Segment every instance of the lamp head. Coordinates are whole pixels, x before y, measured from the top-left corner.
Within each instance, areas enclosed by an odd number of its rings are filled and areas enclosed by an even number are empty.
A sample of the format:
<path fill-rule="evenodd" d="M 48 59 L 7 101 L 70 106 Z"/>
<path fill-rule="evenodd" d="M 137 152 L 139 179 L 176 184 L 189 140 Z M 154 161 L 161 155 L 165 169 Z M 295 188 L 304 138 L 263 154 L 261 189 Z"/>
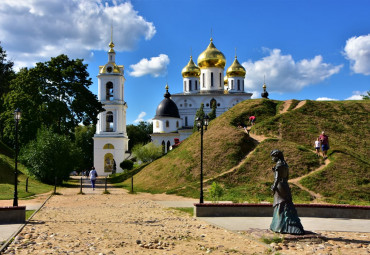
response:
<path fill-rule="evenodd" d="M 21 111 L 18 107 L 14 112 L 14 119 L 16 120 L 20 120 L 21 118 Z"/>

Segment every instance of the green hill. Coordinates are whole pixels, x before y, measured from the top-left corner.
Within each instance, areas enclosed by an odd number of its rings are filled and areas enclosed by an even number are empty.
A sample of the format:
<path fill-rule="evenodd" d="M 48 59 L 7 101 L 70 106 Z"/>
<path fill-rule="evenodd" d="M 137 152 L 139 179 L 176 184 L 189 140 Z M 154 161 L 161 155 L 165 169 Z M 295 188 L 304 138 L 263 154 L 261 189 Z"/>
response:
<path fill-rule="evenodd" d="M 14 168 L 15 162 L 13 158 L 14 151 L 8 147 L 0 141 L 0 199 L 12 199 L 14 195 Z M 28 185 L 28 192 L 25 191 L 27 175 L 27 169 L 23 165 L 18 163 L 18 168 L 19 172 L 18 177 L 18 198 L 24 198 L 29 197 L 36 194 L 48 192 L 52 190 L 52 186 L 41 183 L 30 177 Z"/>
<path fill-rule="evenodd" d="M 305 175 L 298 183 L 306 189 L 322 196 L 321 202 L 361 204 L 370 205 L 370 170 L 369 144 L 370 138 L 370 100 L 324 102 L 291 100 L 291 104 L 287 111 L 283 113 L 285 101 L 259 99 L 243 101 L 210 123 L 208 129 L 204 134 L 204 170 L 205 190 L 214 181 L 222 185 L 225 190 L 224 200 L 256 202 L 263 201 L 272 201 L 272 196 L 270 188 L 274 178 L 270 168 L 274 165 L 269 155 L 271 150 L 276 148 L 284 151 L 285 158 L 290 167 L 290 180 Z M 194 133 L 177 148 L 147 166 L 134 177 L 135 189 L 139 191 L 147 191 L 157 193 L 167 192 L 195 198 L 199 196 L 200 146 L 200 133 Z M 314 171 L 324 164 L 323 160 L 315 156 L 313 143 L 323 129 L 328 134 L 330 142 L 329 159 L 330 163 L 319 171 Z M 306 191 L 291 183 L 292 192 L 295 202 L 312 202 L 314 198 Z M 237 123 L 247 123 L 250 115 L 257 115 L 257 124 L 251 128 L 251 137 L 242 130 L 237 128 Z M 129 186 L 130 182 L 126 180 L 125 185 Z"/>

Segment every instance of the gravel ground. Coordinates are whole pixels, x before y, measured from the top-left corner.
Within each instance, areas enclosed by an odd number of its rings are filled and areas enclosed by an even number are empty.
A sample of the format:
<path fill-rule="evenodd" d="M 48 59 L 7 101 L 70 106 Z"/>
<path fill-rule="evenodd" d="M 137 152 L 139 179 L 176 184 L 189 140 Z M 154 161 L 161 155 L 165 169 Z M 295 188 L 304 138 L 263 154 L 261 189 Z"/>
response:
<path fill-rule="evenodd" d="M 121 189 L 109 189 L 111 194 L 103 195 L 101 190 L 95 190 L 93 194 L 77 195 L 78 189 L 66 189 L 61 191 L 62 195 L 53 196 L 14 240 L 4 254 L 204 254 L 208 253 L 221 254 L 237 253 L 242 254 L 265 254 L 268 250 L 267 246 L 239 234 L 215 227 L 177 210 L 167 209 L 152 200 L 160 200 L 160 196 L 165 196 L 164 200 L 174 200 L 173 196 L 161 195 L 141 194 L 130 195 Z"/>
<path fill-rule="evenodd" d="M 213 226 L 199 219 L 194 218 L 180 211 L 163 207 L 154 201 L 188 200 L 185 198 L 161 194 L 154 195 L 143 193 L 132 195 L 121 189 L 109 188 L 110 194 L 102 195 L 102 189 L 94 190 L 86 189 L 86 195 L 77 195 L 79 189 L 71 188 L 57 191 L 63 194 L 53 196 L 25 227 L 3 254 L 175 254 L 179 255 L 184 254 L 295 254 L 370 254 L 369 233 L 335 232 L 327 232 L 311 233 L 302 237 L 275 234 L 267 230 L 255 229 L 236 233 Z"/>

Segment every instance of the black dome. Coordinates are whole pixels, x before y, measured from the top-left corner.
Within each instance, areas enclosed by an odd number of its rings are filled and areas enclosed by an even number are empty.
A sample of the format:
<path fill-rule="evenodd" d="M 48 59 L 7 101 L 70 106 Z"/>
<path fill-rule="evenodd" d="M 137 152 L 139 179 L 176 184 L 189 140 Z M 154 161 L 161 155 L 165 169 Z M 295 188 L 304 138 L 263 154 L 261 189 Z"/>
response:
<path fill-rule="evenodd" d="M 171 94 L 170 94 L 167 89 L 166 92 L 164 95 L 165 98 L 164 98 L 158 106 L 156 111 L 156 115 L 155 118 L 158 117 L 169 117 L 180 118 L 180 117 L 177 105 L 176 104 L 172 99 L 170 99 Z"/>

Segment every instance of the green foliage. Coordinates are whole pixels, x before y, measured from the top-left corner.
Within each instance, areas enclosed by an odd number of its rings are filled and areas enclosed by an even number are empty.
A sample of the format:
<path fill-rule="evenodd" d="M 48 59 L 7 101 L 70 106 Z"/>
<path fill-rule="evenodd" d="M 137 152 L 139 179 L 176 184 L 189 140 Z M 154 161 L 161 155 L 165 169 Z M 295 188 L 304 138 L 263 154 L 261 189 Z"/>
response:
<path fill-rule="evenodd" d="M 130 178 L 141 171 L 146 165 L 147 167 L 147 163 L 136 167 L 133 169 L 122 173 L 114 174 L 111 175 L 109 180 L 111 184 L 112 183 L 117 185 L 119 184 Z"/>
<path fill-rule="evenodd" d="M 212 105 L 212 109 L 210 113 L 208 114 L 209 120 L 210 121 L 216 118 L 216 109 L 217 107 L 216 102 L 213 102 Z"/>
<path fill-rule="evenodd" d="M 76 165 L 80 165 L 81 153 L 80 149 L 75 146 L 68 137 L 56 134 L 49 129 L 41 128 L 37 134 L 37 139 L 29 143 L 21 150 L 20 159 L 22 163 L 29 167 L 29 172 L 39 180 L 49 184 L 54 184 L 54 178 L 57 177 L 57 183 L 60 184 L 69 178 L 69 173 L 76 169 Z"/>
<path fill-rule="evenodd" d="M 127 132 L 129 139 L 130 137 L 129 144 L 129 151 L 131 151 L 134 146 L 138 144 L 146 144 L 150 142 L 151 140 L 150 134 L 152 134 L 153 130 L 153 124 L 148 122 L 142 121 L 140 121 L 138 125 L 127 125 Z"/>
<path fill-rule="evenodd" d="M 83 171 L 89 169 L 93 166 L 93 137 L 95 133 L 95 126 L 90 125 L 88 126 L 80 126 L 82 125 L 75 127 L 75 133 L 74 131 L 75 139 L 75 143 L 76 147 L 80 149 L 82 158 L 81 159 L 81 163 L 78 167 L 77 170 L 78 172 Z"/>
<path fill-rule="evenodd" d="M 130 170 L 133 168 L 134 164 L 134 162 L 130 160 L 125 160 L 120 163 L 120 167 L 123 169 Z"/>
<path fill-rule="evenodd" d="M 222 197 L 224 193 L 224 188 L 223 190 L 222 186 L 215 182 L 213 182 L 209 189 L 209 195 L 211 198 L 213 203 L 215 203 L 221 200 L 221 196 Z"/>
<path fill-rule="evenodd" d="M 195 116 L 195 120 L 198 118 L 203 119 L 205 115 L 204 110 L 204 103 L 201 103 L 201 105 L 199 109 L 197 111 Z M 196 131 L 197 129 L 197 125 L 196 121 L 194 121 L 193 131 Z"/>
<path fill-rule="evenodd" d="M 370 100 L 370 91 L 367 91 L 367 95 L 361 95 L 363 96 L 363 100 Z"/>
<path fill-rule="evenodd" d="M 97 99 L 97 97 L 88 89 L 92 82 L 87 71 L 87 67 L 81 59 L 71 60 L 65 55 L 61 55 L 43 63 L 37 63 L 35 67 L 30 69 L 22 68 L 11 82 L 9 92 L 5 95 L 4 102 L 5 109 L 1 114 L 1 119 L 4 123 L 4 140 L 7 144 L 11 143 L 13 139 L 14 127 L 13 112 L 17 107 L 21 109 L 22 113 L 22 118 L 20 122 L 20 140 L 24 145 L 36 137 L 37 130 L 43 125 L 60 134 L 72 134 L 76 126 L 81 123 L 87 125 L 96 123 L 98 113 L 103 110 L 101 103 Z"/>
<path fill-rule="evenodd" d="M 153 161 L 161 156 L 162 156 L 162 147 L 151 142 L 145 145 L 139 144 L 134 146 L 134 147 L 132 150 L 133 153 L 137 159 L 145 163 L 146 162 L 151 162 Z"/>
<path fill-rule="evenodd" d="M 274 235 L 273 237 L 268 237 L 262 236 L 261 239 L 262 242 L 267 244 L 276 243 L 282 243 L 284 240 L 284 238 L 283 238 L 278 235 Z"/>

